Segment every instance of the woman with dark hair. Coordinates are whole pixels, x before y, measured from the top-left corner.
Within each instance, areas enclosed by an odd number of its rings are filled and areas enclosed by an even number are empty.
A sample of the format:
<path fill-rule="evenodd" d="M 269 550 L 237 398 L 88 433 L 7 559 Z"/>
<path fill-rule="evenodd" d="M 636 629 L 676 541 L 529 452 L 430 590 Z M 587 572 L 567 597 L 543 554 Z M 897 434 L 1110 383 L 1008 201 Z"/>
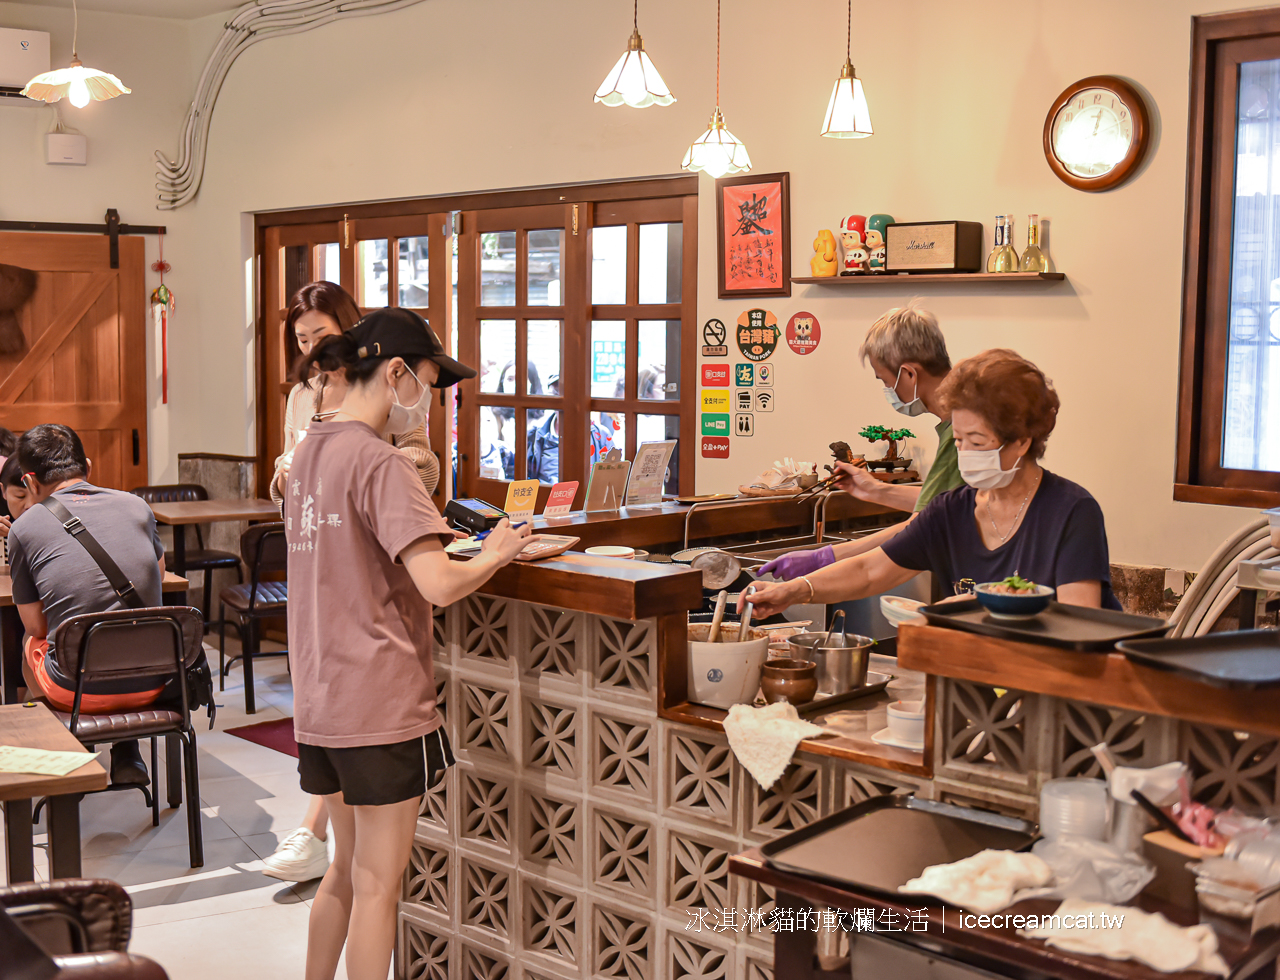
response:
<path fill-rule="evenodd" d="M 0 551 L 3 555 L 4 563 L 8 564 L 8 536 L 11 525 L 26 509 L 28 493 L 24 483 L 22 469 L 16 455 L 12 453 L 0 459 L 0 539 L 4 539 Z"/>
<path fill-rule="evenodd" d="M 1039 463 L 1056 420 L 1061 401 L 1041 370 L 1011 350 L 994 349 L 965 360 L 953 369 L 937 391 L 944 408 L 951 415 L 960 473 L 967 485 L 936 496 L 902 532 L 872 551 L 839 561 L 792 581 L 764 586 L 752 596 L 756 616 L 765 617 L 797 603 L 847 601 L 881 593 L 928 569 L 937 583 L 964 593 L 971 583 L 997 582 L 1014 575 L 1055 589 L 1060 602 L 1090 607 L 1121 608 L 1111 589 L 1107 540 L 1102 512 L 1094 498 L 1083 488 L 1043 468 Z"/>
<path fill-rule="evenodd" d="M 295 366 L 325 337 L 336 336 L 351 329 L 360 318 L 360 311 L 353 298 L 339 285 L 325 280 L 304 285 L 294 296 L 286 316 L 285 340 L 288 363 Z M 322 376 L 303 377 L 294 372 L 296 383 L 286 401 L 283 452 L 276 460 L 274 477 L 268 490 L 275 503 L 282 503 L 294 450 L 314 419 L 332 416 L 341 405 L 346 386 L 342 379 Z M 439 479 L 439 465 L 424 428 L 389 441 L 413 460 L 428 493 L 433 493 Z"/>
<path fill-rule="evenodd" d="M 370 312 L 352 331 L 324 340 L 301 362 L 301 371 L 340 375 L 349 385 L 341 410 L 329 420 L 314 422 L 296 453 L 284 513 L 289 553 L 288 627 L 294 692 L 294 723 L 302 790 L 326 798 L 335 840 L 335 856 L 311 905 L 306 980 L 332 980 L 344 945 L 347 976 L 354 980 L 385 980 L 391 960 L 398 902 L 424 789 L 453 760 L 437 709 L 432 654 L 432 606 L 453 604 L 482 586 L 497 569 L 511 561 L 529 539 L 528 525 L 514 531 L 504 519 L 490 534 L 478 556 L 466 562 L 452 562 L 443 548 L 455 538 L 403 455 L 388 446 L 383 435 L 413 431 L 426 420 L 434 388 L 446 388 L 476 373 L 449 357 L 421 316 L 400 308 Z"/>
<path fill-rule="evenodd" d="M 507 393 L 516 394 L 515 369 L 515 361 L 508 361 L 500 373 L 495 393 Z M 499 444 L 504 442 L 504 433 L 505 423 L 514 419 L 515 408 L 507 406 L 496 406 L 491 410 L 497 426 Z M 527 363 L 527 386 L 529 395 L 542 396 L 544 392 L 537 367 L 530 359 Z M 544 413 L 541 409 L 528 410 L 528 418 L 533 419 L 541 419 Z"/>

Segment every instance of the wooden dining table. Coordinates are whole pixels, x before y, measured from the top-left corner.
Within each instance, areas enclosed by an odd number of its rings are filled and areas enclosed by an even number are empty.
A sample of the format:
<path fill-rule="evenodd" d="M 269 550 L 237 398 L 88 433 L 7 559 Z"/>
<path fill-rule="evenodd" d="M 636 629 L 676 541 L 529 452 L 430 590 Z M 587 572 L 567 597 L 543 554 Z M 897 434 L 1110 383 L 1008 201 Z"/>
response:
<path fill-rule="evenodd" d="M 7 566 L 0 566 L 0 689 L 3 703 L 10 704 L 17 701 L 17 689 L 22 683 L 22 638 L 24 630 L 13 598 L 12 581 Z M 187 605 L 188 579 L 167 570 L 162 581 L 163 602 L 167 605 Z"/>
<path fill-rule="evenodd" d="M 8 881 L 14 883 L 34 880 L 32 800 L 42 797 L 48 797 L 49 865 L 51 878 L 81 877 L 79 802 L 83 794 L 108 788 L 108 774 L 94 753 L 89 753 L 43 703 L 29 705 L 13 704 L 0 705 L 0 745 L 85 754 L 85 764 L 63 776 L 0 772 L 0 794 L 5 816 L 6 858 Z"/>
<path fill-rule="evenodd" d="M 152 502 L 150 506 L 158 523 L 169 525 L 177 529 L 187 525 L 224 522 L 258 522 L 279 521 L 281 517 L 280 506 L 268 499 L 250 498 L 217 499 L 167 502 Z M 181 576 L 186 572 L 185 532 L 174 530 L 173 571 Z"/>

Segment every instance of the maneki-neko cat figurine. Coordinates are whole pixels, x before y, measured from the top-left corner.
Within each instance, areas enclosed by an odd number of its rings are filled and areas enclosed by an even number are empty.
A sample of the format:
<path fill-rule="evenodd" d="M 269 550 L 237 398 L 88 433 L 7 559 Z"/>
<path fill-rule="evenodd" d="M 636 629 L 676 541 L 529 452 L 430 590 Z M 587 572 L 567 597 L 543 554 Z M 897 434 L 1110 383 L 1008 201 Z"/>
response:
<path fill-rule="evenodd" d="M 894 223 L 894 218 L 890 215 L 882 213 L 876 213 L 867 218 L 865 228 L 865 246 L 869 254 L 868 269 L 871 273 L 881 273 L 885 271 L 885 228 L 890 224 Z"/>
<path fill-rule="evenodd" d="M 841 242 L 844 252 L 842 276 L 861 274 L 867 272 L 869 255 L 864 238 L 866 222 L 865 216 L 855 214 L 845 217 L 840 224 L 841 234 Z"/>
<path fill-rule="evenodd" d="M 813 242 L 813 248 L 816 254 L 810 260 L 812 277 L 833 277 L 837 275 L 838 267 L 838 252 L 834 234 L 828 229 L 820 230 Z"/>

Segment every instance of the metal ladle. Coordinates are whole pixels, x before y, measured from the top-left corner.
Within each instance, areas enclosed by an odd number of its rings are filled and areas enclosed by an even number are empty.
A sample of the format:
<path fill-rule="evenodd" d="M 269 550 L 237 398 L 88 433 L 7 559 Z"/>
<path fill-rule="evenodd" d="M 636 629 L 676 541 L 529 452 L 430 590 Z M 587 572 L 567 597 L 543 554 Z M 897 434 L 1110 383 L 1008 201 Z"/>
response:
<path fill-rule="evenodd" d="M 741 574 L 741 563 L 737 557 L 723 551 L 709 550 L 696 555 L 690 563 L 690 567 L 701 572 L 704 588 L 710 590 L 727 589 Z"/>
<path fill-rule="evenodd" d="M 833 617 L 831 626 L 823 642 L 823 649 L 830 648 L 830 643 L 834 630 L 837 619 L 841 622 L 842 628 L 842 647 L 847 644 L 844 638 L 847 633 L 847 629 L 844 625 L 845 610 L 841 609 L 837 609 Z"/>

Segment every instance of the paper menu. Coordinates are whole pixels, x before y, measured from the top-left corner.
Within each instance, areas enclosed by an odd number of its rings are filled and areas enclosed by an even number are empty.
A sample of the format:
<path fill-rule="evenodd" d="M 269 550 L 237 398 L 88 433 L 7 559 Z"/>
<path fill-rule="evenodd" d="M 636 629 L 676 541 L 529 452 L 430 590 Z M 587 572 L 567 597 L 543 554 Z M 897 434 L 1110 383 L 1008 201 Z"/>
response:
<path fill-rule="evenodd" d="M 661 503 L 666 474 L 671 457 L 677 443 L 673 440 L 641 444 L 638 448 L 632 465 L 626 493 L 626 506 L 649 505 Z"/>
<path fill-rule="evenodd" d="M 578 480 L 554 484 L 552 488 L 542 515 L 548 517 L 565 515 L 571 511 L 579 484 Z"/>
<path fill-rule="evenodd" d="M 503 508 L 512 524 L 534 516 L 539 480 L 524 480 L 522 481 L 512 481 L 509 485 L 505 504 Z"/>
<path fill-rule="evenodd" d="M 83 752 L 46 750 L 16 746 L 0 745 L 0 772 L 58 776 L 64 776 L 95 760 L 96 754 Z"/>
<path fill-rule="evenodd" d="M 593 465 L 584 510 L 588 512 L 616 511 L 621 508 L 628 472 L 631 465 L 629 461 L 619 459 L 615 460 L 606 459 Z"/>

